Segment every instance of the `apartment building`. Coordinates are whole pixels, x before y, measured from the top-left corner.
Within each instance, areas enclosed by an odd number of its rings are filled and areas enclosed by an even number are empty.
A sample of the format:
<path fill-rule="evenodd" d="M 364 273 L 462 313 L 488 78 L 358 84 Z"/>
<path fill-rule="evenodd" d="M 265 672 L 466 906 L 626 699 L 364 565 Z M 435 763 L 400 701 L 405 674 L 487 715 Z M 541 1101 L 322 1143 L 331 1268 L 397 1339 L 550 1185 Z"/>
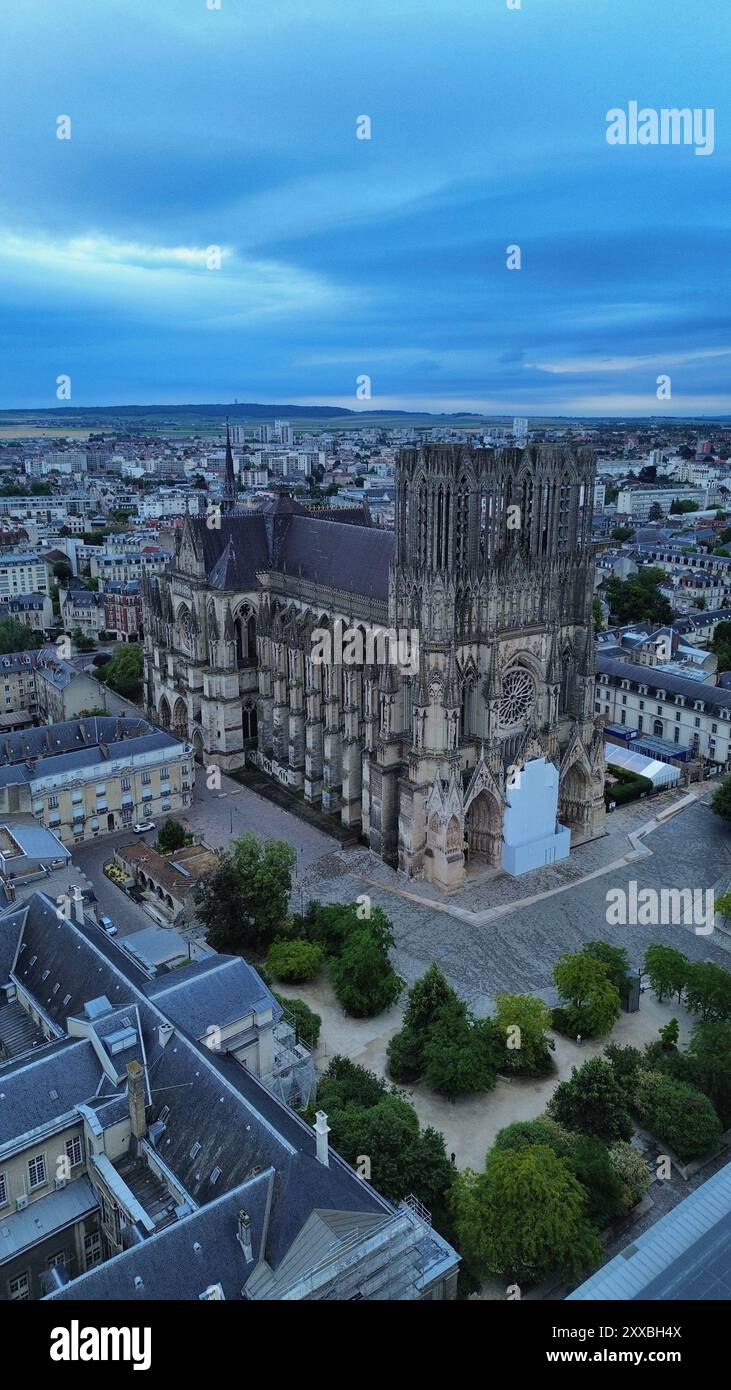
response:
<path fill-rule="evenodd" d="M 0 714 L 7 715 L 18 712 L 27 711 L 33 718 L 39 714 L 37 694 L 36 671 L 39 651 L 18 652 L 0 656 Z"/>
<path fill-rule="evenodd" d="M 77 718 L 85 712 L 98 708 L 104 703 L 104 692 L 95 678 L 80 670 L 69 661 L 59 656 L 57 647 L 49 646 L 39 651 L 35 674 L 35 682 L 38 710 L 45 722 L 49 724 L 60 723 Z"/>
<path fill-rule="evenodd" d="M 104 613 L 104 630 L 113 633 L 120 641 L 135 642 L 142 640 L 142 603 L 141 586 L 138 580 L 118 581 L 109 580 L 105 585 L 102 597 Z"/>
<path fill-rule="evenodd" d="M 23 595 L 40 593 L 48 596 L 49 591 L 48 570 L 45 561 L 37 555 L 28 553 L 0 554 L 0 602 Z"/>
<path fill-rule="evenodd" d="M 673 501 L 694 501 L 701 511 L 708 505 L 708 491 L 681 485 L 668 487 L 629 487 L 620 489 L 617 500 L 617 516 L 630 516 L 635 520 L 647 520 L 653 506 L 658 505 L 664 514 L 669 513 Z"/>
<path fill-rule="evenodd" d="M 731 690 L 708 683 L 700 672 L 700 680 L 655 667 L 636 664 L 598 650 L 596 657 L 595 714 L 604 716 L 606 722 L 637 731 L 638 738 L 634 746 L 666 762 L 679 754 L 703 759 L 726 769 L 731 755 Z"/>
<path fill-rule="evenodd" d="M 95 554 L 90 557 L 90 575 L 104 581 L 104 587 L 109 582 L 128 582 L 133 580 L 140 581 L 144 574 L 157 574 L 167 567 L 171 558 L 171 554 L 160 547 L 149 546 L 139 551 L 135 551 Z"/>
<path fill-rule="evenodd" d="M 105 616 L 103 599 L 99 593 L 84 589 L 70 587 L 59 591 L 59 597 L 61 620 L 65 631 L 70 634 L 78 629 L 85 637 L 96 638 L 105 628 Z"/>
<path fill-rule="evenodd" d="M 0 738 L 0 813 L 30 812 L 67 844 L 80 843 L 154 816 L 183 810 L 191 801 L 195 775 L 192 749 L 185 741 L 153 727 L 143 719 L 94 716 L 13 733 Z"/>
<path fill-rule="evenodd" d="M 54 617 L 52 600 L 44 593 L 32 594 L 19 594 L 0 603 L 0 621 L 11 618 L 30 628 L 31 630 L 42 634 L 47 632 L 53 625 Z"/>
<path fill-rule="evenodd" d="M 0 1036 L 4 1126 L 0 1140 L 0 1297 L 6 1300 L 215 1299 L 257 1301 L 446 1299 L 455 1294 L 458 1256 L 432 1228 L 428 1213 L 413 1200 L 393 1205 L 351 1169 L 329 1145 L 327 1117 L 320 1111 L 312 1128 L 283 1102 L 271 1080 L 292 1052 L 290 1028 L 280 1042 L 282 1010 L 254 970 L 241 959 L 216 955 L 173 972 L 143 968 L 119 943 L 104 936 L 75 893 L 63 905 L 38 891 L 0 916 Z"/>

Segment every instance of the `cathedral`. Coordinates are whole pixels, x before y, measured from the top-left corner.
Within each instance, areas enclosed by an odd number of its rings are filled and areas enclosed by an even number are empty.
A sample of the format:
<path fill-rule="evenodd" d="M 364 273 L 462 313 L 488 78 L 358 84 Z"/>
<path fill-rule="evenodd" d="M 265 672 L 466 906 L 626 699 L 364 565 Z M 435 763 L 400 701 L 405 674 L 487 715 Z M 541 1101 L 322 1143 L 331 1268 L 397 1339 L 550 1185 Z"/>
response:
<path fill-rule="evenodd" d="M 232 771 L 250 761 L 347 827 L 403 874 L 457 889 L 475 864 L 516 874 L 567 855 L 571 844 L 599 833 L 604 815 L 603 733 L 594 721 L 593 554 L 591 538 L 594 462 L 591 450 L 546 446 L 500 449 L 436 443 L 402 450 L 397 469 L 394 531 L 374 527 L 366 509 L 311 508 L 286 497 L 263 499 L 259 510 L 237 511 L 230 444 L 222 505 L 203 517 L 186 519 L 175 560 L 165 574 L 144 579 L 145 684 L 148 713 L 157 723 L 189 738 L 201 763 Z M 357 649 L 335 641 L 322 661 L 322 632 L 336 630 L 384 636 Z M 396 659 L 399 632 L 414 634 L 408 664 Z"/>

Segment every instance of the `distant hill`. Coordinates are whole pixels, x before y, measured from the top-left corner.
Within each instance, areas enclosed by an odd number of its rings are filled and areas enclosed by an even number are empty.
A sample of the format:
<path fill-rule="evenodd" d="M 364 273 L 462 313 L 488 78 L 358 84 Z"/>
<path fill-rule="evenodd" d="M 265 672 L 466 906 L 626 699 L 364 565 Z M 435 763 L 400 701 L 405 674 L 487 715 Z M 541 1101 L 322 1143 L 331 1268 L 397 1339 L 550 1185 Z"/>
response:
<path fill-rule="evenodd" d="M 133 405 L 114 405 L 90 407 L 66 406 L 35 410 L 0 411 L 0 418 L 36 417 L 40 416 L 68 422 L 73 418 L 112 416 L 117 418 L 190 416 L 233 420 L 238 419 L 305 418 L 383 416 L 402 418 L 418 418 L 430 412 L 423 411 L 417 412 L 394 410 L 359 411 L 341 407 L 251 403 L 201 404 Z M 475 413 L 453 412 L 453 417 L 481 419 L 487 418 Z"/>

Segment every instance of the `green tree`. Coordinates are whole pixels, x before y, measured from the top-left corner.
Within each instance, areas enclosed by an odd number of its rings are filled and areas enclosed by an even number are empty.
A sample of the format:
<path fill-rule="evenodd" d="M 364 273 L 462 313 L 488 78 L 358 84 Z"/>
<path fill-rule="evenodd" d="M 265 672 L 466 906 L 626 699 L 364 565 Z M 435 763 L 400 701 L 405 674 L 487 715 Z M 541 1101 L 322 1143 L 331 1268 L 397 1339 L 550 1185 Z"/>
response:
<path fill-rule="evenodd" d="M 660 1039 L 664 1050 L 670 1051 L 677 1048 L 679 1037 L 679 1024 L 677 1018 L 672 1018 L 663 1026 L 659 1030 Z"/>
<path fill-rule="evenodd" d="M 685 999 L 687 1008 L 691 1011 L 700 1013 L 702 1022 L 715 1021 L 723 1021 L 731 1019 L 731 974 L 726 968 L 711 962 L 693 962 L 688 967 Z"/>
<path fill-rule="evenodd" d="M 322 1021 L 321 1016 L 316 1013 L 302 999 L 282 996 L 272 990 L 274 997 L 289 1016 L 292 1023 L 296 1030 L 298 1041 L 314 1050 L 317 1046 L 320 1034 Z"/>
<path fill-rule="evenodd" d="M 727 820 L 731 820 L 731 776 L 726 776 L 716 788 L 710 805 L 713 812 L 722 818 Z"/>
<path fill-rule="evenodd" d="M 429 1088 L 452 1099 L 465 1094 L 492 1090 L 495 1086 L 500 1048 L 491 1023 L 474 1019 L 461 1000 L 442 1006 L 430 1027 L 424 1049 L 424 1078 Z"/>
<path fill-rule="evenodd" d="M 692 1063 L 695 1082 L 712 1103 L 725 1129 L 731 1126 L 731 1020 L 696 1022 L 688 1045 L 687 1054 Z"/>
<path fill-rule="evenodd" d="M 453 1191 L 454 1220 L 461 1247 L 483 1276 L 498 1276 L 527 1285 L 553 1274 L 575 1278 L 601 1258 L 601 1245 L 586 1217 L 586 1193 L 564 1160 L 558 1158 L 549 1147 L 540 1145 L 519 1150 L 493 1150 L 488 1156 L 483 1174 L 468 1170 L 457 1177 Z"/>
<path fill-rule="evenodd" d="M 633 1129 L 623 1091 L 610 1063 L 602 1057 L 591 1057 L 579 1068 L 573 1067 L 570 1079 L 558 1084 L 547 1107 L 547 1113 L 565 1128 L 593 1136 L 607 1143 L 630 1138 Z"/>
<path fill-rule="evenodd" d="M 168 817 L 158 831 L 157 842 L 158 853 L 165 854 L 172 853 L 184 846 L 187 838 L 187 833 L 183 825 L 173 817 Z"/>
<path fill-rule="evenodd" d="M 37 648 L 42 644 L 42 636 L 34 632 L 28 627 L 14 618 L 10 617 L 0 621 L 0 651 L 4 654 L 9 654 Z"/>
<path fill-rule="evenodd" d="M 262 841 L 253 833 L 245 833 L 231 841 L 230 851 L 241 882 L 246 937 L 252 945 L 260 946 L 267 945 L 284 923 L 287 916 L 296 856 L 293 848 L 283 840 L 270 839 Z"/>
<path fill-rule="evenodd" d="M 650 1177 L 641 1154 L 629 1143 L 620 1141 L 610 1147 L 609 1156 L 614 1170 L 623 1185 L 625 1210 L 630 1210 L 645 1194 L 650 1182 Z"/>
<path fill-rule="evenodd" d="M 494 1140 L 493 1151 L 507 1149 L 519 1150 L 538 1145 L 548 1146 L 560 1158 L 566 1158 L 571 1154 L 576 1136 L 553 1120 L 544 1115 L 533 1120 L 514 1122 L 499 1131 Z"/>
<path fill-rule="evenodd" d="M 103 668 L 100 679 L 106 685 L 124 698 L 134 702 L 140 699 L 142 692 L 143 670 L 143 647 L 138 643 L 131 644 L 121 643 L 116 645 L 112 659 Z"/>
<path fill-rule="evenodd" d="M 644 961 L 644 970 L 647 974 L 652 988 L 660 1001 L 675 994 L 679 1003 L 687 982 L 690 963 L 683 953 L 674 948 L 658 943 L 653 943 L 646 949 Z"/>
<path fill-rule="evenodd" d="M 646 1072 L 641 1075 L 636 1105 L 637 1112 L 643 1125 L 657 1137 L 669 1145 L 683 1162 L 716 1152 L 719 1146 L 721 1125 L 709 1099 L 695 1087 L 658 1072 Z"/>
<path fill-rule="evenodd" d="M 73 572 L 70 562 L 66 560 L 62 561 L 60 560 L 53 563 L 53 574 L 58 584 L 67 584 L 71 577 Z"/>
<path fill-rule="evenodd" d="M 660 623 L 670 622 L 673 615 L 672 608 L 668 600 L 660 591 L 660 586 L 667 582 L 667 577 L 659 567 L 645 566 L 625 580 L 613 576 L 605 582 L 605 593 L 612 613 L 621 624 L 645 619 Z"/>
<path fill-rule="evenodd" d="M 391 966 L 387 951 L 370 928 L 370 923 L 364 922 L 348 936 L 340 955 L 330 962 L 330 979 L 337 998 L 346 1013 L 353 1017 L 371 1017 L 387 1010 L 395 1004 L 403 988 L 403 982 Z"/>
<path fill-rule="evenodd" d="M 562 955 L 554 966 L 553 978 L 563 1003 L 567 1033 L 584 1037 L 593 1037 L 609 1032 L 620 1012 L 620 993 L 609 978 L 607 964 L 582 953 Z"/>
<path fill-rule="evenodd" d="M 613 1167 L 607 1147 L 597 1138 L 586 1135 L 578 1135 L 566 1164 L 587 1191 L 587 1205 L 586 1212 L 589 1220 L 601 1231 L 625 1211 L 625 1192 L 623 1183 Z"/>
<path fill-rule="evenodd" d="M 604 624 L 601 601 L 598 595 L 595 595 L 592 602 L 592 611 L 594 630 L 595 635 L 599 633 L 603 630 Z"/>
<path fill-rule="evenodd" d="M 727 921 L 731 915 L 731 892 L 727 892 L 715 898 L 715 908 L 722 916 Z"/>
<path fill-rule="evenodd" d="M 322 948 L 315 943 L 295 940 L 289 941 L 274 941 L 269 949 L 266 961 L 266 971 L 275 978 L 292 983 L 306 982 L 315 978 L 321 969 L 323 962 Z"/>
<path fill-rule="evenodd" d="M 604 940 L 593 940 L 585 943 L 582 949 L 582 953 L 591 959 L 599 961 L 606 965 L 608 977 L 617 990 L 621 1000 L 627 995 L 628 985 L 627 978 L 630 968 L 628 953 L 624 948 L 614 946 Z"/>
<path fill-rule="evenodd" d="M 242 925 L 244 921 L 244 910 L 242 884 L 238 870 L 230 857 L 223 855 L 215 871 L 201 878 L 194 889 L 194 898 L 198 916 L 206 931 L 206 942 L 216 950 L 225 952 L 239 947 L 242 943 Z"/>
<path fill-rule="evenodd" d="M 493 1023 L 496 1034 L 504 1041 L 505 1053 L 500 1069 L 526 1074 L 545 1075 L 553 1069 L 551 1054 L 555 1043 L 546 1036 L 552 1025 L 552 1011 L 541 999 L 532 995 L 517 995 L 502 993 L 497 995 Z"/>
<path fill-rule="evenodd" d="M 616 526 L 611 532 L 611 538 L 617 542 L 622 543 L 630 539 L 635 533 L 635 529 L 630 526 Z"/>
<path fill-rule="evenodd" d="M 83 652 L 94 650 L 97 644 L 95 639 L 84 634 L 81 629 L 77 627 L 72 631 L 71 636 L 74 643 L 78 651 Z"/>
<path fill-rule="evenodd" d="M 610 1062 L 617 1080 L 628 1104 L 632 1103 L 637 1087 L 639 1073 L 644 1064 L 643 1053 L 637 1048 L 630 1045 L 622 1046 L 616 1043 L 609 1043 L 604 1050 L 604 1055 Z"/>

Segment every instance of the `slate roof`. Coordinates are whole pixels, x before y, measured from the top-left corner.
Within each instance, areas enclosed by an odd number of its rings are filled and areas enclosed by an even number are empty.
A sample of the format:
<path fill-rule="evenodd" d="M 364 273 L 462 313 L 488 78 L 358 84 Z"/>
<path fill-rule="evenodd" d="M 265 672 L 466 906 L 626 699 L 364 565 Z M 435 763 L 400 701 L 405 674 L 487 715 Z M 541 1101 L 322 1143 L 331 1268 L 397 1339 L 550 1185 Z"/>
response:
<path fill-rule="evenodd" d="M 280 498 L 269 511 L 223 515 L 219 529 L 209 528 L 205 518 L 190 518 L 185 522 L 196 552 L 202 560 L 211 587 L 226 590 L 253 590 L 261 587 L 256 574 L 269 570 L 284 572 L 348 592 L 384 600 L 388 597 L 388 575 L 395 539 L 393 533 L 364 524 L 355 524 L 353 519 L 311 514 L 288 498 Z"/>
<path fill-rule="evenodd" d="M 599 650 L 596 655 L 596 672 L 600 674 L 622 678 L 632 682 L 645 685 L 649 689 L 661 689 L 673 694 L 679 694 L 696 701 L 702 701 L 712 709 L 731 710 L 731 691 L 694 679 L 615 658 Z"/>
<path fill-rule="evenodd" d="M 223 1028 L 234 1022 L 249 1010 L 273 1006 L 273 1017 L 277 1022 L 284 1012 L 266 989 L 257 973 L 242 958 L 214 955 L 194 965 L 158 978 L 146 986 L 146 992 L 172 1020 L 188 1031 L 193 1037 L 200 1038 L 212 1024 Z"/>
<path fill-rule="evenodd" d="M 16 1070 L 3 1075 L 0 1084 L 0 1155 L 9 1147 L 13 1149 L 19 1137 L 72 1111 L 95 1093 L 104 1074 L 90 1040 L 80 1039 L 66 1042 L 61 1063 L 58 1049 L 32 1057 Z"/>
<path fill-rule="evenodd" d="M 570 1294 L 568 1300 L 645 1300 L 662 1301 L 731 1299 L 731 1164 L 727 1164 Z"/>

